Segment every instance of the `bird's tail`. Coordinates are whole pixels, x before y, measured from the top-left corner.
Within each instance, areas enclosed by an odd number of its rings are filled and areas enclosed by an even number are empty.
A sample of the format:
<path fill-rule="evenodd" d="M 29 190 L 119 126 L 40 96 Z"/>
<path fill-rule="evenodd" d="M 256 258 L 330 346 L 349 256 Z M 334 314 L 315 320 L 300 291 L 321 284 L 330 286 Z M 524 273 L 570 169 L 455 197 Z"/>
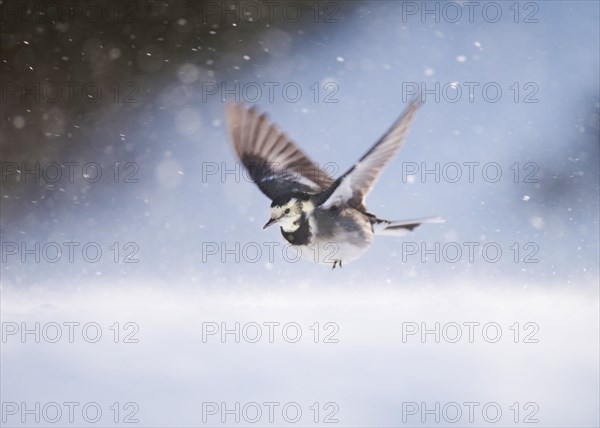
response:
<path fill-rule="evenodd" d="M 396 221 L 390 221 L 377 218 L 373 224 L 374 233 L 377 235 L 400 236 L 404 236 L 423 223 L 442 223 L 446 221 L 443 218 L 438 216 L 439 217 L 430 217 Z"/>

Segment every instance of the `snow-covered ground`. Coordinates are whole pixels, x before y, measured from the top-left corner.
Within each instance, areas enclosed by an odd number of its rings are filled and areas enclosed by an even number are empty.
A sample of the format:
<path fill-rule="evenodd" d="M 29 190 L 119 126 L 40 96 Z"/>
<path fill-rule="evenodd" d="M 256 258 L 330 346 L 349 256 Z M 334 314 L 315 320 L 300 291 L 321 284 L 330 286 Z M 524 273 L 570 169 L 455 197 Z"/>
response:
<path fill-rule="evenodd" d="M 201 287 L 147 282 L 137 284 L 107 283 L 100 286 L 58 290 L 32 289 L 28 291 L 5 285 L 2 291 L 2 377 L 3 415 L 6 426 L 22 425 L 20 417 L 26 417 L 24 426 L 91 426 L 98 408 L 102 411 L 98 426 L 121 425 L 128 414 L 135 426 L 153 427 L 228 426 L 306 426 L 315 424 L 337 426 L 500 426 L 587 427 L 598 426 L 599 379 L 598 362 L 598 293 L 593 283 L 559 289 L 537 286 L 522 288 L 509 283 L 486 284 L 480 283 L 407 287 L 397 284 L 376 287 L 353 285 L 324 288 L 317 283 L 275 288 L 247 286 L 207 292 Z M 52 425 L 57 409 L 62 410 L 62 419 Z M 69 406 L 73 409 L 73 424 L 68 424 Z M 24 327 L 34 332 L 22 336 Z"/>

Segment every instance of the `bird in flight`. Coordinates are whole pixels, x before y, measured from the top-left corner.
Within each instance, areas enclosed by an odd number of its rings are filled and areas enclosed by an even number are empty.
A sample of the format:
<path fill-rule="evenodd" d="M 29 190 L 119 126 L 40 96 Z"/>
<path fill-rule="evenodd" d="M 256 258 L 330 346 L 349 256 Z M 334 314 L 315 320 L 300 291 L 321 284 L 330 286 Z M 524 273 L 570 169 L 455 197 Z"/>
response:
<path fill-rule="evenodd" d="M 317 263 L 331 263 L 335 267 L 359 258 L 371 245 L 375 235 L 403 236 L 424 222 L 444 222 L 440 217 L 434 217 L 395 221 L 384 220 L 368 212 L 364 200 L 385 167 L 401 146 L 420 105 L 420 100 L 414 99 L 388 131 L 346 172 L 335 180 L 309 158 L 295 143 L 270 122 L 265 114 L 260 114 L 255 107 L 250 108 L 238 103 L 229 103 L 226 107 L 226 116 L 230 140 L 237 156 L 247 170 L 252 180 L 266 196 L 271 199 L 270 218 L 263 229 L 275 224 L 280 226 L 282 235 L 304 258 Z"/>

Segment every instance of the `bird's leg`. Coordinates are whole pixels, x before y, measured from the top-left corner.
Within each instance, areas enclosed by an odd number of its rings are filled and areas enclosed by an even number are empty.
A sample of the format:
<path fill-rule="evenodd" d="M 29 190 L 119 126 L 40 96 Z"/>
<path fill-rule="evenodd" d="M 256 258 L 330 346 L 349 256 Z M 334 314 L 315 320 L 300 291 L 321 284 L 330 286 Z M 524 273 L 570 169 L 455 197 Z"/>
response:
<path fill-rule="evenodd" d="M 332 270 L 336 268 L 338 261 L 336 260 L 335 259 L 333 265 Z"/>
<path fill-rule="evenodd" d="M 340 258 L 339 263 L 339 267 L 342 268 L 342 261 Z"/>

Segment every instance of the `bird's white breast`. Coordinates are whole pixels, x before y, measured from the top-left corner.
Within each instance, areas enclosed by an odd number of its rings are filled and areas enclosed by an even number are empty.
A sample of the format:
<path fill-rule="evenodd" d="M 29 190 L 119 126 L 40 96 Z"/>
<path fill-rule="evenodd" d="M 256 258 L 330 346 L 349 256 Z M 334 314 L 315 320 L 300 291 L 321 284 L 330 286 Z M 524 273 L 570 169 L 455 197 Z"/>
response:
<path fill-rule="evenodd" d="M 307 245 L 297 246 L 292 246 L 297 253 L 299 258 L 315 263 L 324 264 L 332 264 L 337 260 L 341 260 L 345 264 L 357 259 L 369 248 L 368 242 L 361 246 L 348 243 L 327 242 L 321 241 L 316 241 Z"/>

